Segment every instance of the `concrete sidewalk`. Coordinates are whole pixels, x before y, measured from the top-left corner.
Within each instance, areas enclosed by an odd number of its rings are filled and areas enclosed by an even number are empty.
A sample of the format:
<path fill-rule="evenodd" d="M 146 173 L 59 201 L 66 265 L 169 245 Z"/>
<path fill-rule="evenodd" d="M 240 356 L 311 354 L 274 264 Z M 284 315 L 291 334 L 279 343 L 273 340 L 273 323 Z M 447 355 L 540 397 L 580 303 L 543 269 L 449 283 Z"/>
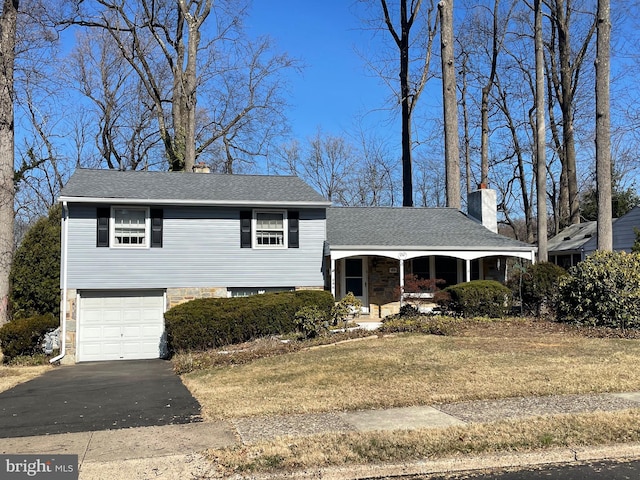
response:
<path fill-rule="evenodd" d="M 302 436 L 333 432 L 436 428 L 493 421 L 505 418 L 523 418 L 548 414 L 612 411 L 640 407 L 640 392 L 617 394 L 569 395 L 468 402 L 444 405 L 411 407 L 380 410 L 235 419 L 231 421 L 205 422 L 186 424 L 2 439 L 0 453 L 35 454 L 78 454 L 80 464 L 80 478 L 84 480 L 99 480 L 103 478 L 139 479 L 156 478 L 216 478 L 216 473 L 211 464 L 197 453 L 206 449 L 245 444 L 285 435 Z M 547 452 L 518 455 L 497 455 L 419 463 L 408 466 L 367 466 L 344 469 L 327 469 L 321 478 L 365 478 L 369 476 L 432 472 L 546 463 L 575 461 L 578 457 L 578 451 L 567 449 L 557 449 Z M 615 450 L 607 448 L 582 449 L 581 456 L 586 459 L 624 457 L 640 457 L 640 445 L 621 445 Z"/>

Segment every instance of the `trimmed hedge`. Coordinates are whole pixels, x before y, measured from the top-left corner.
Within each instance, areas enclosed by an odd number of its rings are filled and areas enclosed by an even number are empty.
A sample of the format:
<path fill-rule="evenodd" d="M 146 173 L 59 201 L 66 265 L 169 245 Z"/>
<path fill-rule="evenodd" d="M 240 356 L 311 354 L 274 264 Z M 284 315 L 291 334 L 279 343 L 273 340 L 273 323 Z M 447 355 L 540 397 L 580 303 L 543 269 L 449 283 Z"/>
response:
<path fill-rule="evenodd" d="M 496 281 L 490 280 L 476 280 L 469 282 L 456 284 L 448 287 L 443 290 L 440 295 L 435 296 L 438 304 L 448 311 L 466 317 L 474 317 L 481 316 L 493 318 L 497 318 L 505 316 L 510 313 L 512 305 L 512 293 L 510 289 L 504 285 Z"/>
<path fill-rule="evenodd" d="M 57 328 L 60 323 L 59 319 L 50 314 L 41 315 L 18 319 L 14 319 L 0 328 L 0 347 L 4 355 L 4 360 L 5 363 L 18 356 L 30 356 L 38 353 L 42 353 L 42 342 L 46 333 Z"/>
<path fill-rule="evenodd" d="M 165 313 L 165 323 L 168 347 L 171 353 L 179 351 L 201 351 L 226 345 L 245 342 L 263 336 L 290 333 L 297 330 L 295 314 L 304 306 L 315 306 L 328 316 L 334 304 L 334 299 L 331 293 L 326 291 L 303 290 L 292 292 L 267 293 L 248 297 L 232 298 L 214 298 L 198 299 L 173 307 Z"/>

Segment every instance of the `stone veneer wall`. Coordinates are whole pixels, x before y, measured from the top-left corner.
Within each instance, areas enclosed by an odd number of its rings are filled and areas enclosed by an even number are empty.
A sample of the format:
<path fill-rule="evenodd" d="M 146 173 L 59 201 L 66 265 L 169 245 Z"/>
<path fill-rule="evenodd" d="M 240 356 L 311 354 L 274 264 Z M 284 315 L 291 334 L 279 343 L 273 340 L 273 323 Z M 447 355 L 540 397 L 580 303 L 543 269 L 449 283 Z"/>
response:
<path fill-rule="evenodd" d="M 77 290 L 73 289 L 67 289 L 66 322 L 66 336 L 65 340 L 66 344 L 65 348 L 66 352 L 65 356 L 60 361 L 61 364 L 73 364 L 76 360 L 76 343 L 77 321 Z M 63 310 L 61 305 L 61 316 Z M 61 298 L 61 303 L 64 301 Z"/>
<path fill-rule="evenodd" d="M 186 288 L 168 288 L 166 292 L 167 300 L 167 310 L 177 305 L 199 298 L 226 298 L 228 295 L 226 287 L 188 287 Z"/>
<path fill-rule="evenodd" d="M 398 292 L 400 280 L 399 265 L 399 261 L 386 257 L 374 257 L 369 259 L 369 294 L 370 316 L 382 318 L 391 314 L 398 313 L 399 309 Z"/>

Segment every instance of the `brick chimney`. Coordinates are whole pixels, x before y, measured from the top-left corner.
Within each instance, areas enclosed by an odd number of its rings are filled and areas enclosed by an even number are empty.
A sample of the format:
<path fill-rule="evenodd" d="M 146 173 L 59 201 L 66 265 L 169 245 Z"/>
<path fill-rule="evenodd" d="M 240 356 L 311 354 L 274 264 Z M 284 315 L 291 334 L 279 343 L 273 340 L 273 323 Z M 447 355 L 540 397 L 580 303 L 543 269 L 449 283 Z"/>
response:
<path fill-rule="evenodd" d="M 481 223 L 488 229 L 497 234 L 497 198 L 496 191 L 491 189 L 487 189 L 484 184 L 480 184 L 478 189 L 468 194 L 468 215 Z"/>
<path fill-rule="evenodd" d="M 203 162 L 199 162 L 192 167 L 193 172 L 196 173 L 210 173 L 210 168 Z"/>

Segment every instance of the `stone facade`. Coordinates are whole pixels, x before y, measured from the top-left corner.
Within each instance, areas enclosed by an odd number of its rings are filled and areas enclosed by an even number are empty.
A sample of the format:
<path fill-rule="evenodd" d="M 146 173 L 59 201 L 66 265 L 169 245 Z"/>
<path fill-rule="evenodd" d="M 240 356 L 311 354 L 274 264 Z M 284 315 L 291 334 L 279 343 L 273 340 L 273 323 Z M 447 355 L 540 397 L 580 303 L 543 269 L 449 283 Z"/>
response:
<path fill-rule="evenodd" d="M 67 289 L 66 316 L 66 333 L 65 340 L 66 344 L 65 346 L 66 354 L 60 361 L 61 364 L 73 364 L 76 360 L 76 346 L 77 318 L 77 291 L 74 289 Z M 62 315 L 63 308 L 61 308 L 61 313 Z"/>
<path fill-rule="evenodd" d="M 195 299 L 204 298 L 224 298 L 228 297 L 228 292 L 226 287 L 189 287 L 187 288 L 168 288 L 166 292 L 167 303 L 166 307 L 169 309 L 175 306 Z"/>
<path fill-rule="evenodd" d="M 399 287 L 400 283 L 399 262 L 400 261 L 386 257 L 369 257 L 368 262 L 369 282 L 368 286 L 369 300 L 369 308 L 370 316 L 381 318 L 399 312 Z"/>

